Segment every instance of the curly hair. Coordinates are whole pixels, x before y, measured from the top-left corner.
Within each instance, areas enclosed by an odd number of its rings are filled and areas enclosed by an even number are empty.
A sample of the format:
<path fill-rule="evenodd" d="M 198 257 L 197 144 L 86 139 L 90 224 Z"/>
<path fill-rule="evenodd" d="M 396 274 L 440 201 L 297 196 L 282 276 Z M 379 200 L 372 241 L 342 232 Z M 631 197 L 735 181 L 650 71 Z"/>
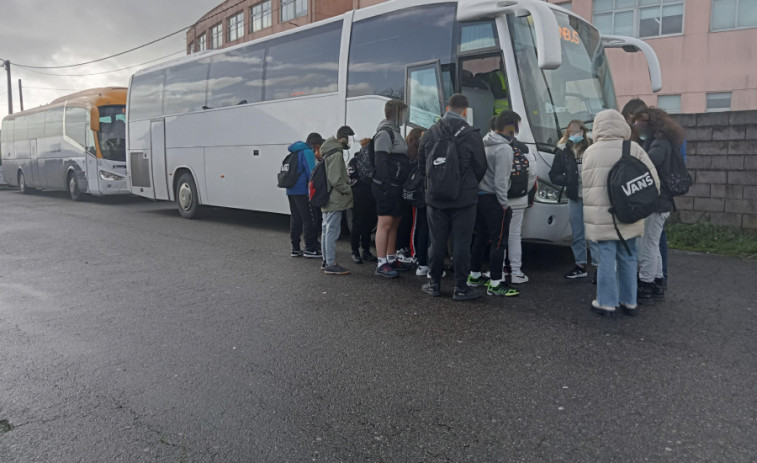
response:
<path fill-rule="evenodd" d="M 657 138 L 664 138 L 672 142 L 678 146 L 682 145 L 684 140 L 684 129 L 669 116 L 664 110 L 654 107 L 648 107 L 638 112 L 633 119 L 634 123 L 640 120 L 646 122 L 652 134 Z"/>

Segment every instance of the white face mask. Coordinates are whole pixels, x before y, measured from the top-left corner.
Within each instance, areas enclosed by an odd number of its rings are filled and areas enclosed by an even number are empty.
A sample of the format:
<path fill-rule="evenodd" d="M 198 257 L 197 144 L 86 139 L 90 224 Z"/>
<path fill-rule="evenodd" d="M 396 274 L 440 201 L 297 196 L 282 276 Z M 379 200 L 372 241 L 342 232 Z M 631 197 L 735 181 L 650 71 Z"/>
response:
<path fill-rule="evenodd" d="M 354 136 L 348 136 L 346 146 L 347 144 L 347 149 L 351 148 L 351 147 L 354 143 Z"/>

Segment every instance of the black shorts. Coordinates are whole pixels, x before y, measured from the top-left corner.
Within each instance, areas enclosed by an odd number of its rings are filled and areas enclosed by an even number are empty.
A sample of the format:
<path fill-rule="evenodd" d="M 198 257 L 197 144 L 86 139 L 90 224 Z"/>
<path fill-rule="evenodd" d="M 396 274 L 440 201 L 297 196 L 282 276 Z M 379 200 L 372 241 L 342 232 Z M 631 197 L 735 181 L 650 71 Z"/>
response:
<path fill-rule="evenodd" d="M 403 214 L 404 201 L 402 197 L 402 188 L 398 186 L 386 185 L 381 185 L 373 182 L 371 188 L 376 201 L 378 216 L 384 216 L 401 217 Z"/>

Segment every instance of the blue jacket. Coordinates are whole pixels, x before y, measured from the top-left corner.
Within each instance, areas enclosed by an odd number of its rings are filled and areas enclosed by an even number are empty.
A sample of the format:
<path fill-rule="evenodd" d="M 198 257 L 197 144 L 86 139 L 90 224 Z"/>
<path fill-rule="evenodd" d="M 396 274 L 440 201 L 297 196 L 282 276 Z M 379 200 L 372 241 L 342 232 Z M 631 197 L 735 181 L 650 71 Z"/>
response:
<path fill-rule="evenodd" d="M 308 195 L 309 191 L 308 183 L 312 172 L 315 166 L 315 155 L 313 149 L 307 143 L 300 141 L 291 144 L 288 148 L 288 150 L 293 153 L 298 153 L 298 170 L 300 171 L 300 175 L 296 183 L 292 188 L 286 189 L 286 195 Z"/>

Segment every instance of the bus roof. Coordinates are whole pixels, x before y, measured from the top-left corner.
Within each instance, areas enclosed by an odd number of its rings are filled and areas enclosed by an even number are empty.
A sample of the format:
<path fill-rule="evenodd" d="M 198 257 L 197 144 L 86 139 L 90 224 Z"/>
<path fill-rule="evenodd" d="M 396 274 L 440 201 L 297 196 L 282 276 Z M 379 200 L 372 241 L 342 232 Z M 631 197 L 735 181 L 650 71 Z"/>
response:
<path fill-rule="evenodd" d="M 84 107 L 114 105 L 126 105 L 127 87 L 104 87 L 89 89 L 60 97 L 47 104 L 31 109 L 7 115 L 6 119 L 14 119 L 15 117 L 32 114 L 50 109 L 51 107 L 61 106 L 65 103 Z"/>

